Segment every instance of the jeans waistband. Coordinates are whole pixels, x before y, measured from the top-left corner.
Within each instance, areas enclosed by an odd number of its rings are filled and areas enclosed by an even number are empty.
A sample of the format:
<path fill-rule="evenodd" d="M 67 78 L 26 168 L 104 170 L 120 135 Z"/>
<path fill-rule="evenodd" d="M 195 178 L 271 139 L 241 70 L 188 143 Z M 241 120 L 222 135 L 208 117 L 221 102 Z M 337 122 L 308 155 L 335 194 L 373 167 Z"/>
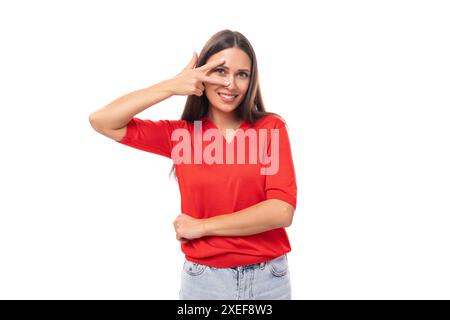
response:
<path fill-rule="evenodd" d="M 265 266 L 267 262 L 263 262 L 259 263 L 253 264 L 239 266 L 235 267 L 231 267 L 230 269 L 236 269 L 234 270 L 243 269 L 252 269 L 259 268 L 264 269 Z"/>

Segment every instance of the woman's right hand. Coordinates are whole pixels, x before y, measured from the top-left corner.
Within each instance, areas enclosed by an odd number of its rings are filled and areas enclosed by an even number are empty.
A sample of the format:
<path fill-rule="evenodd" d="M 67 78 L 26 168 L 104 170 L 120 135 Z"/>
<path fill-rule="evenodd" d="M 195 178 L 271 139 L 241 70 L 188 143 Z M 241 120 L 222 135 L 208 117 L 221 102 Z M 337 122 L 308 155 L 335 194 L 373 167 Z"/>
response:
<path fill-rule="evenodd" d="M 203 83 L 206 82 L 210 83 L 224 86 L 228 86 L 230 82 L 223 80 L 208 76 L 207 73 L 212 69 L 222 64 L 226 61 L 224 59 L 212 61 L 198 68 L 195 67 L 197 63 L 198 59 L 197 55 L 195 52 L 193 57 L 186 67 L 177 75 L 174 78 L 170 79 L 172 93 L 175 95 L 191 95 L 202 96 L 205 88 Z"/>

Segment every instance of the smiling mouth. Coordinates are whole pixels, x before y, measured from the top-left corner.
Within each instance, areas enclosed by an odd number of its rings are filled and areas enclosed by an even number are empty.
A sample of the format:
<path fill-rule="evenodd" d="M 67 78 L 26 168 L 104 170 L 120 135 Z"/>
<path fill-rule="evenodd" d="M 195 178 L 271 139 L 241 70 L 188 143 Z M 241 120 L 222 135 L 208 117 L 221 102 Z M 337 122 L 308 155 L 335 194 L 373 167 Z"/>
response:
<path fill-rule="evenodd" d="M 236 98 L 239 95 L 227 95 L 222 93 L 218 93 L 218 94 L 222 100 L 222 101 L 227 102 L 233 102 Z"/>
<path fill-rule="evenodd" d="M 231 95 L 223 93 L 221 93 L 219 92 L 218 94 L 224 97 L 228 97 L 228 98 L 232 97 L 236 97 L 238 95 Z"/>

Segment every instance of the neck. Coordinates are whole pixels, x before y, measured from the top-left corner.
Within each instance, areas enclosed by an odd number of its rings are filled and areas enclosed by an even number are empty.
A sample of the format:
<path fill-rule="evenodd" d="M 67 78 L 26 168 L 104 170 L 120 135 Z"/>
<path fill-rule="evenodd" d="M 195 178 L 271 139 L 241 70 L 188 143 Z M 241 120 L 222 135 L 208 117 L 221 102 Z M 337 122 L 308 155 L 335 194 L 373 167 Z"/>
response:
<path fill-rule="evenodd" d="M 242 122 L 242 120 L 238 118 L 234 112 L 226 113 L 228 112 L 223 112 L 219 110 L 216 110 L 212 108 L 209 108 L 208 113 L 207 115 L 212 122 L 220 129 L 227 129 L 225 128 L 235 129 L 239 128 Z"/>

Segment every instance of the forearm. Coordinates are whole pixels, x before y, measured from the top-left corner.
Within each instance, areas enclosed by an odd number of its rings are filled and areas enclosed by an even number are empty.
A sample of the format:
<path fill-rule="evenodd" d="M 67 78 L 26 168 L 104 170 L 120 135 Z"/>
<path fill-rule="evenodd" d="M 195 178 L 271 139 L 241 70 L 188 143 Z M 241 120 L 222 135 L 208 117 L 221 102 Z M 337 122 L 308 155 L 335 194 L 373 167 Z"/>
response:
<path fill-rule="evenodd" d="M 278 228 L 290 226 L 292 220 L 292 216 L 295 209 L 287 203 L 277 199 L 269 199 L 244 209 L 230 214 L 226 214 L 204 219 L 204 236 L 240 236 L 251 235 Z"/>
<path fill-rule="evenodd" d="M 172 96 L 171 84 L 170 79 L 160 82 L 148 87 L 131 92 L 116 99 L 104 107 L 92 113 L 89 118 L 91 123 L 92 124 L 99 128 L 116 129 L 124 127 L 135 115 L 152 106 Z"/>

